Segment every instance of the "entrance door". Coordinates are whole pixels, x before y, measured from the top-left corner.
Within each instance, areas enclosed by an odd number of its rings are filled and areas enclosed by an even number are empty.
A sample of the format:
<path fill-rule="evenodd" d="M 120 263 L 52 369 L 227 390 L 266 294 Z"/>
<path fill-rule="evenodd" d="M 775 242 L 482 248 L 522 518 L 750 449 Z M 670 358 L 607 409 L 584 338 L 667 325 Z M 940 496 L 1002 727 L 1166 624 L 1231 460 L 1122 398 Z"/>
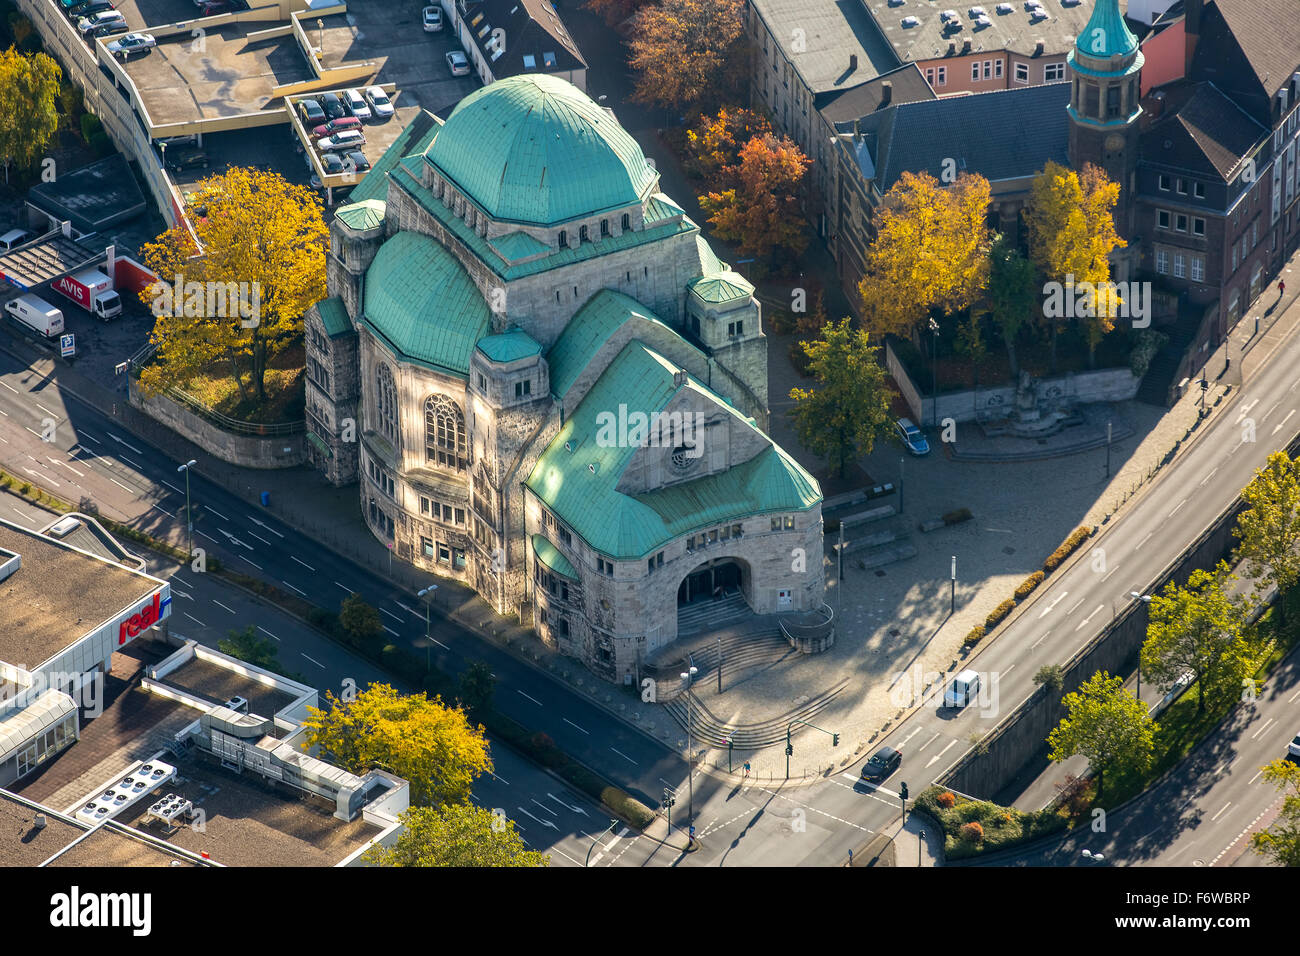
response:
<path fill-rule="evenodd" d="M 713 598 L 715 594 L 725 595 L 739 590 L 741 582 L 740 568 L 733 559 L 721 559 L 718 563 L 702 566 L 687 576 L 679 586 L 678 599 L 679 606 Z"/>

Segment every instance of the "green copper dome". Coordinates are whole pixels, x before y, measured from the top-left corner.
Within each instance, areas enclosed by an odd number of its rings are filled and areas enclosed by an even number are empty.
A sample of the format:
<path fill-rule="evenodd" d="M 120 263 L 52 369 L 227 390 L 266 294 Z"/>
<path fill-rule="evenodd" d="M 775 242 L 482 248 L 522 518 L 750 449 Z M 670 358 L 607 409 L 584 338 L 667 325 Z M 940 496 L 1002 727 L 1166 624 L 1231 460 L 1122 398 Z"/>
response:
<path fill-rule="evenodd" d="M 1138 40 L 1128 28 L 1120 11 L 1119 0 L 1096 0 L 1096 4 L 1088 23 L 1076 39 L 1075 47 L 1078 53 L 1094 59 L 1107 59 L 1115 55 L 1127 55 L 1138 49 Z"/>
<path fill-rule="evenodd" d="M 639 201 L 657 178 L 638 144 L 606 111 L 569 82 L 549 75 L 522 75 L 499 80 L 465 98 L 450 115 L 425 154 L 426 160 L 495 219 L 542 225 L 557 224 Z"/>

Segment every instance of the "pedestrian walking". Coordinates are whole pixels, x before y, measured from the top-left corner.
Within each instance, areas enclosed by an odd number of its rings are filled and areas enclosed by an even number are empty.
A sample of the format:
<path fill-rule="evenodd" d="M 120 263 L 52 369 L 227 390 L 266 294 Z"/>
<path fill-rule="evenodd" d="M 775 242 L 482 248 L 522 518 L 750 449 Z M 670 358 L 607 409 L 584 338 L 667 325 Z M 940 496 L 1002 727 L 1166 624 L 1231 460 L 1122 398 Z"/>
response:
<path fill-rule="evenodd" d="M 749 761 L 746 761 L 743 766 L 744 773 L 744 777 L 748 777 L 750 773 L 750 765 Z"/>
<path fill-rule="evenodd" d="M 1279 300 L 1284 294 L 1285 288 L 1285 284 L 1284 280 L 1280 280 L 1278 288 L 1279 288 Z"/>

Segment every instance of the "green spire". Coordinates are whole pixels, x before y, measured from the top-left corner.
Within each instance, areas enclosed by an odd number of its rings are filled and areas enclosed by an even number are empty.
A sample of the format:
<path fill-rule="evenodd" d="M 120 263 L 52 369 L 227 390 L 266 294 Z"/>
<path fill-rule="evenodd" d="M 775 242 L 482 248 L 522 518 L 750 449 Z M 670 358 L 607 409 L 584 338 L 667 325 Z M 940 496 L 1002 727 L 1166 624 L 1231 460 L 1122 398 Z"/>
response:
<path fill-rule="evenodd" d="M 1130 54 L 1138 48 L 1137 38 L 1128 28 L 1120 11 L 1119 0 L 1096 0 L 1093 12 L 1086 26 L 1076 40 L 1076 50 L 1082 55 L 1097 59 L 1108 59 L 1115 54 L 1124 55 Z"/>

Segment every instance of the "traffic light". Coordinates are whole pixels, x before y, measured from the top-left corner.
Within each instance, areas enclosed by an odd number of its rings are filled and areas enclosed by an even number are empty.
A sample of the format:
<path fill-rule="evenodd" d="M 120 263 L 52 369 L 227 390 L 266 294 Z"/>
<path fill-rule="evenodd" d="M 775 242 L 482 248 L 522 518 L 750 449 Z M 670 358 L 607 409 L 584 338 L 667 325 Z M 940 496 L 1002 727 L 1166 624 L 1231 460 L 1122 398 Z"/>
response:
<path fill-rule="evenodd" d="M 785 752 L 787 757 L 793 755 L 793 749 L 792 744 L 787 744 Z"/>
<path fill-rule="evenodd" d="M 1199 382 L 1200 389 L 1203 391 L 1208 391 L 1208 381 L 1203 378 Z"/>
<path fill-rule="evenodd" d="M 900 785 L 900 796 L 903 800 L 907 800 L 909 795 L 908 787 L 906 783 L 902 782 Z"/>
<path fill-rule="evenodd" d="M 832 734 L 833 740 L 833 747 L 837 747 L 839 742 L 839 734 L 837 733 Z"/>

